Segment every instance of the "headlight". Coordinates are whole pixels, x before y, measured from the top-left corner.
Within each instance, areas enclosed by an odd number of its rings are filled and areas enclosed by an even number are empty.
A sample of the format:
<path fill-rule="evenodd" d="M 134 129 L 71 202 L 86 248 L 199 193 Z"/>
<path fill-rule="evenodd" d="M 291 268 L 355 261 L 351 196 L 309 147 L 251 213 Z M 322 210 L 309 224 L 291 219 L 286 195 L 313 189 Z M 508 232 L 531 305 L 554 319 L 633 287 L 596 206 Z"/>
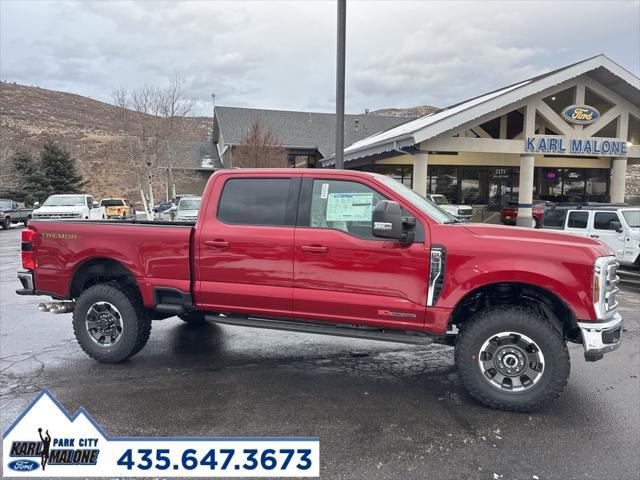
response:
<path fill-rule="evenodd" d="M 612 255 L 605 257 L 600 257 L 595 260 L 592 289 L 592 298 L 596 314 L 598 319 L 603 319 L 611 317 L 618 305 L 617 298 L 619 280 L 617 273 L 618 263 Z"/>

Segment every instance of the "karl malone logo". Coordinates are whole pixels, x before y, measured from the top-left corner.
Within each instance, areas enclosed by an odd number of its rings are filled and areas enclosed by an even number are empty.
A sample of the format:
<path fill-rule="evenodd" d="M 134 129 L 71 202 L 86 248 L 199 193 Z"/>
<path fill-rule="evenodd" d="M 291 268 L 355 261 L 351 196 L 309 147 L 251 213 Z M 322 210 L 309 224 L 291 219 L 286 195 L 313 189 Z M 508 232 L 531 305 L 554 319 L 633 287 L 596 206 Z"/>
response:
<path fill-rule="evenodd" d="M 79 467 L 96 465 L 101 449 L 97 447 L 105 441 L 102 433 L 88 414 L 81 408 L 72 418 L 50 393 L 45 389 L 10 427 L 3 436 L 3 446 L 5 455 L 8 451 L 6 467 L 16 472 L 27 472 L 40 471 L 55 474 L 58 467 L 67 466 Z"/>

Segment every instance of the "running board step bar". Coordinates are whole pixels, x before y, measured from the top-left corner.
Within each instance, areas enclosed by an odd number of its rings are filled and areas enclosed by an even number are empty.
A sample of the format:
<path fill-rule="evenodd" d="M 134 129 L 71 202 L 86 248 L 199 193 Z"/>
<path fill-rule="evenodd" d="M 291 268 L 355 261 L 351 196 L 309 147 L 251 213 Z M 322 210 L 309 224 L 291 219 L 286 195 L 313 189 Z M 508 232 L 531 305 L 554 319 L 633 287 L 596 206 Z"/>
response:
<path fill-rule="evenodd" d="M 407 332 L 399 330 L 387 330 L 368 327 L 358 327 L 347 325 L 321 324 L 308 322 L 257 318 L 252 317 L 205 315 L 206 320 L 216 323 L 237 326 L 305 333 L 344 337 L 419 345 L 425 345 L 434 343 L 434 337 L 421 333 Z"/>

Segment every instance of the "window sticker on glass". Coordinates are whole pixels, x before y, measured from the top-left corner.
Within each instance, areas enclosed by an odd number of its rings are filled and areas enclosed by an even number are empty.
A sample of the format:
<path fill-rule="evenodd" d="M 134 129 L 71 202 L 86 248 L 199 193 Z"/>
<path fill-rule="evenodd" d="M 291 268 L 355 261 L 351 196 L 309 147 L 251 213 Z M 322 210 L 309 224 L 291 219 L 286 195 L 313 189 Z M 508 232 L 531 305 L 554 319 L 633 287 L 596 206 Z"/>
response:
<path fill-rule="evenodd" d="M 323 183 L 321 189 L 321 199 L 326 199 L 328 195 L 329 185 L 328 183 Z"/>
<path fill-rule="evenodd" d="M 333 193 L 328 195 L 326 217 L 326 221 L 371 221 L 372 213 L 373 193 Z"/>

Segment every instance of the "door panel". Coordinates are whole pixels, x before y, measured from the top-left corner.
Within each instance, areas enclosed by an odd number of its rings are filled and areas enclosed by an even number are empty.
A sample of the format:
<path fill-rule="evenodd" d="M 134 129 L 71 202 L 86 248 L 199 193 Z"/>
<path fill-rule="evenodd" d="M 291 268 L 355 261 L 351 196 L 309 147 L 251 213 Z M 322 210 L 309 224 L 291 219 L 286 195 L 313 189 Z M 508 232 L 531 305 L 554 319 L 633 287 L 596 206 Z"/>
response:
<path fill-rule="evenodd" d="M 422 232 L 419 242 L 408 245 L 373 237 L 371 231 L 370 210 L 362 207 L 362 202 L 370 201 L 372 206 L 384 197 L 369 186 L 358 182 L 329 180 L 304 180 L 314 185 L 302 188 L 301 196 L 301 209 L 308 208 L 308 212 L 298 212 L 299 223 L 295 233 L 295 259 L 293 301 L 293 312 L 295 317 L 394 328 L 419 329 L 423 327 L 428 281 L 428 267 L 426 243 Z M 353 194 L 353 220 L 349 218 L 351 205 L 344 207 L 344 195 Z M 366 192 L 373 193 L 368 201 Z M 311 200 L 302 198 L 306 194 Z M 342 214 L 343 220 L 336 220 Z"/>
<path fill-rule="evenodd" d="M 622 223 L 616 212 L 602 211 L 604 212 L 594 212 L 593 217 L 593 227 L 589 233 L 589 237 L 599 240 L 609 246 L 619 261 L 624 259 L 624 233 L 617 232 L 611 225 L 613 221 Z"/>
<path fill-rule="evenodd" d="M 233 183 L 224 191 L 225 178 L 220 178 L 214 187 L 212 198 L 221 198 L 218 212 L 208 208 L 200 213 L 207 216 L 197 235 L 197 251 L 194 269 L 196 273 L 196 305 L 209 311 L 248 313 L 276 316 L 290 316 L 292 307 L 294 236 L 295 217 L 290 217 L 290 202 L 296 200 L 299 183 L 288 178 L 251 178 L 237 177 L 226 180 Z M 246 225 L 241 223 L 255 223 L 259 222 L 282 223 L 278 225 Z"/>

